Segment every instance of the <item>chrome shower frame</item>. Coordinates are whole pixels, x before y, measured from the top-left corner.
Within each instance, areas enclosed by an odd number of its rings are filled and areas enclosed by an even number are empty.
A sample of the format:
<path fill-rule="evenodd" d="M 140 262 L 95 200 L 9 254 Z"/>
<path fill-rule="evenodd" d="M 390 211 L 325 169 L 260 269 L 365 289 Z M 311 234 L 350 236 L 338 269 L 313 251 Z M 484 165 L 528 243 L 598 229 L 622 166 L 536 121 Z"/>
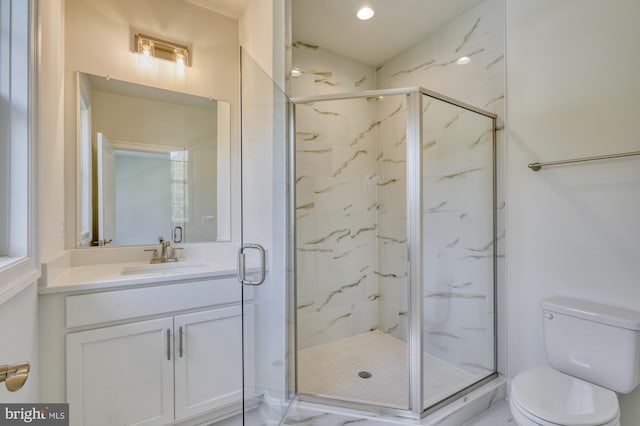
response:
<path fill-rule="evenodd" d="M 496 144 L 497 116 L 493 113 L 421 87 L 379 90 L 290 98 L 289 103 L 289 216 L 289 232 L 293 239 L 290 258 L 293 288 L 288 291 L 291 300 L 288 304 L 293 325 L 289 330 L 289 395 L 291 399 L 397 416 L 419 419 L 462 397 L 497 377 L 497 243 L 497 187 Z M 296 226 L 295 207 L 296 203 L 295 138 L 295 105 L 314 102 L 406 95 L 407 121 L 407 147 L 406 151 L 407 197 L 408 296 L 410 310 L 408 340 L 409 391 L 408 410 L 298 393 L 298 373 L 297 356 L 298 346 L 296 341 L 297 329 L 296 291 L 297 287 Z M 493 297 L 493 372 L 469 386 L 430 406 L 423 407 L 423 306 L 423 243 L 422 237 L 423 222 L 421 137 L 423 96 L 427 96 L 492 119 L 493 169 Z"/>

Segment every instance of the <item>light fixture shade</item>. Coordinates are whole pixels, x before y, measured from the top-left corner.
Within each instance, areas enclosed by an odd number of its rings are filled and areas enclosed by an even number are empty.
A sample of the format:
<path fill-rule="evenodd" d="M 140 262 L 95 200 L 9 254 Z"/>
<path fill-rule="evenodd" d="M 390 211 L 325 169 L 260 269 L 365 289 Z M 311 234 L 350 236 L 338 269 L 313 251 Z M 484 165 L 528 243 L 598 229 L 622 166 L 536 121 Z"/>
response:
<path fill-rule="evenodd" d="M 191 56 L 189 47 L 184 45 L 140 33 L 134 34 L 134 52 L 139 53 L 144 55 L 175 62 L 181 66 L 191 66 Z"/>

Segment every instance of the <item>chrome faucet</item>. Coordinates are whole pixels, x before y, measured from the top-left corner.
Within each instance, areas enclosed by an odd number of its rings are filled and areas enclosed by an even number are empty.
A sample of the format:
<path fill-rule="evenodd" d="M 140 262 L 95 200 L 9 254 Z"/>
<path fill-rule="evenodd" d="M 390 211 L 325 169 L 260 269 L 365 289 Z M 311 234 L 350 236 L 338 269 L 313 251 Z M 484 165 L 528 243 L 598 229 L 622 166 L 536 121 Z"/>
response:
<path fill-rule="evenodd" d="M 169 256 L 168 252 L 168 248 L 171 244 L 170 241 L 166 240 L 161 236 L 159 238 L 160 250 L 160 254 L 158 254 L 158 249 L 145 249 L 145 251 L 152 251 L 153 253 L 150 263 L 152 264 L 172 262 L 176 262 L 179 260 L 176 251 L 178 250 L 182 250 L 182 247 L 178 247 L 171 249 Z"/>
<path fill-rule="evenodd" d="M 161 247 L 160 262 L 165 264 L 168 260 L 167 255 L 167 249 L 170 245 L 170 241 L 165 241 L 163 237 L 161 236 L 159 238 L 159 242 Z"/>

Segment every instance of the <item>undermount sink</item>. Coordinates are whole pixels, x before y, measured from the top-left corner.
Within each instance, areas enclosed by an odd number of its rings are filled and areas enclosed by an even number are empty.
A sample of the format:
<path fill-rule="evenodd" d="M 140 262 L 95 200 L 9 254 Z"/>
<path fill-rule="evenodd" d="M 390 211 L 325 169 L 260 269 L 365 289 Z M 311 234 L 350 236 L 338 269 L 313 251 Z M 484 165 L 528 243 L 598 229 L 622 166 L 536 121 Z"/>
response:
<path fill-rule="evenodd" d="M 203 268 L 209 266 L 206 262 L 196 261 L 186 261 L 182 262 L 172 262 L 142 265 L 130 266 L 122 268 L 121 275 L 136 275 L 159 274 L 164 274 L 183 273 L 193 271 L 194 269 Z"/>

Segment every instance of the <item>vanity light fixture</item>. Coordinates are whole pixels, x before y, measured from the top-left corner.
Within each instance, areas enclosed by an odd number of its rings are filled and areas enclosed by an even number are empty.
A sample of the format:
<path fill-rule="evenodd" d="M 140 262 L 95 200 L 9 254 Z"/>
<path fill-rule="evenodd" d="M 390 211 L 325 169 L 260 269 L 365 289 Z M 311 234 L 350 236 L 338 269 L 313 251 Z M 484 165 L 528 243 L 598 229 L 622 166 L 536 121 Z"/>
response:
<path fill-rule="evenodd" d="M 367 20 L 371 19 L 374 15 L 375 13 L 373 9 L 365 6 L 359 9 L 356 15 L 357 15 L 358 19 L 363 20 Z"/>
<path fill-rule="evenodd" d="M 143 55 L 143 57 L 153 57 L 170 61 L 175 62 L 177 66 L 181 71 L 185 66 L 191 66 L 191 57 L 189 47 L 178 43 L 161 39 L 140 33 L 134 34 L 134 52 Z"/>
<path fill-rule="evenodd" d="M 459 65 L 465 65 L 471 62 L 471 58 L 467 56 L 463 56 L 456 60 L 456 63 Z"/>

